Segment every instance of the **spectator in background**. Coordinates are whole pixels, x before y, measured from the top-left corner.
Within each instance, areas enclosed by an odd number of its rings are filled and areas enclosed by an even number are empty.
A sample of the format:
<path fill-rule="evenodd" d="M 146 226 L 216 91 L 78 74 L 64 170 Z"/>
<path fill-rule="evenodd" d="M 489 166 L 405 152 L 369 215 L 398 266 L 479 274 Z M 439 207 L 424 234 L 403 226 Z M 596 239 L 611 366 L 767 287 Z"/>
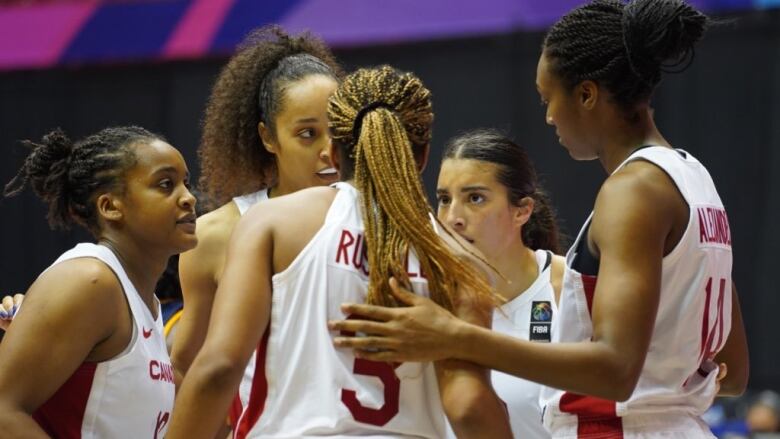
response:
<path fill-rule="evenodd" d="M 749 432 L 752 433 L 773 433 L 780 432 L 780 394 L 771 390 L 762 391 L 748 409 L 745 421 Z"/>

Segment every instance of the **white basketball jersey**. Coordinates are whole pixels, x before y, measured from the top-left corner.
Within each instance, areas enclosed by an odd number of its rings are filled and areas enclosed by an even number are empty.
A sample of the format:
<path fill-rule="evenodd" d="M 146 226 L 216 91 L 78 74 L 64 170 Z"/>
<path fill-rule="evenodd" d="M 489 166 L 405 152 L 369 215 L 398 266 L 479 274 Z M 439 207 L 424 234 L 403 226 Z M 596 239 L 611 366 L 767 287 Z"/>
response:
<path fill-rule="evenodd" d="M 368 284 L 367 259 L 357 189 L 346 183 L 335 183 L 339 190 L 327 214 L 324 224 L 287 269 L 272 276 L 273 292 L 269 326 L 257 350 L 255 371 L 249 401 L 234 432 L 235 438 L 295 438 L 313 436 L 345 437 L 358 436 L 375 438 L 408 437 L 439 438 L 444 436 L 444 418 L 433 366 L 429 363 L 409 363 L 393 364 L 356 359 L 350 349 L 336 349 L 333 345 L 334 332 L 328 331 L 327 320 L 345 318 L 339 307 L 345 302 L 365 302 Z M 427 293 L 427 283 L 420 272 L 418 260 L 413 256 L 408 259 L 408 272 L 414 289 L 419 293 Z"/>
<path fill-rule="evenodd" d="M 236 205 L 239 211 L 240 215 L 244 215 L 248 209 L 259 202 L 263 201 L 268 200 L 268 189 L 262 189 L 262 190 L 252 193 L 239 196 L 233 198 L 233 201 Z"/>
<path fill-rule="evenodd" d="M 536 250 L 535 254 L 539 275 L 529 288 L 493 312 L 492 330 L 521 339 L 539 342 L 550 342 L 552 321 L 557 318 L 557 314 L 550 274 L 551 270 L 552 254 L 545 250 Z M 519 439 L 549 439 L 550 435 L 542 424 L 542 414 L 539 398 L 542 385 L 497 371 L 491 371 L 492 385 L 500 399 L 504 402 L 508 413 L 513 436 Z M 454 432 L 448 427 L 448 438 L 456 438 Z"/>
<path fill-rule="evenodd" d="M 120 282 L 132 314 L 133 324 L 132 338 L 125 351 L 113 359 L 97 363 L 85 361 L 50 399 L 34 412 L 33 419 L 53 438 L 139 438 L 162 439 L 166 433 L 175 395 L 174 376 L 163 333 L 161 311 L 158 304 L 157 318 L 154 318 L 126 274 L 121 264 L 112 251 L 104 246 L 87 243 L 82 243 L 60 256 L 52 266 L 67 260 L 86 257 L 98 259 L 110 267 Z"/>
<path fill-rule="evenodd" d="M 493 313 L 492 330 L 518 338 L 538 342 L 551 342 L 552 321 L 558 319 L 550 277 L 551 269 L 551 254 L 544 250 L 536 250 L 536 257 L 539 268 L 539 276 L 528 289 Z M 550 435 L 542 424 L 542 415 L 539 400 L 541 389 L 539 384 L 496 371 L 491 371 L 491 377 L 493 386 L 498 396 L 506 404 L 514 437 L 525 439 L 549 439 Z"/>
<path fill-rule="evenodd" d="M 678 431 L 681 425 L 691 425 L 693 429 L 686 437 L 712 437 L 701 429 L 698 418 L 710 405 L 716 393 L 717 366 L 712 360 L 725 343 L 731 327 L 731 278 L 732 260 L 731 237 L 727 215 L 710 175 L 700 162 L 685 151 L 662 147 L 645 147 L 632 154 L 618 169 L 630 161 L 645 160 L 664 170 L 674 182 L 688 205 L 690 212 L 688 226 L 676 247 L 663 259 L 659 306 L 646 359 L 637 385 L 631 397 L 625 402 L 616 402 L 544 388 L 542 400 L 546 407 L 544 423 L 552 430 L 554 437 L 574 437 L 585 432 L 599 432 L 610 439 L 657 419 L 677 419 L 677 427 L 668 424 L 664 431 Z M 598 272 L 598 261 L 590 255 L 587 245 L 587 232 L 592 217 L 592 213 L 568 254 L 558 314 L 553 330 L 553 342 L 588 342 L 592 335 L 591 310 Z"/>
<path fill-rule="evenodd" d="M 234 400 L 230 410 L 229 417 L 231 426 L 235 426 L 237 422 L 248 402 L 252 384 L 255 365 L 256 352 L 254 352 L 244 372 L 240 386 L 239 391 Z M 254 205 L 260 202 L 268 200 L 268 189 L 262 189 L 262 190 L 233 198 L 233 202 L 237 205 L 241 217 Z"/>

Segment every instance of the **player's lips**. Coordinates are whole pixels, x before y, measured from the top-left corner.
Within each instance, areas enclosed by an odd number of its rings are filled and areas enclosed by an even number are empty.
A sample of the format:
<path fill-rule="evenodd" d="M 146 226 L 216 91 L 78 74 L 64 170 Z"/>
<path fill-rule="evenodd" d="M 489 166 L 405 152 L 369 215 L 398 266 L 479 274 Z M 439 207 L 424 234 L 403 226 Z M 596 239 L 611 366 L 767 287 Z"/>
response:
<path fill-rule="evenodd" d="M 338 176 L 338 172 L 335 168 L 331 167 L 327 167 L 320 170 L 316 173 L 319 177 L 327 179 L 332 179 L 337 177 Z"/>
<path fill-rule="evenodd" d="M 472 244 L 474 244 L 474 240 L 463 234 L 462 233 L 458 233 L 459 236 L 467 241 Z"/>
<path fill-rule="evenodd" d="M 177 226 L 180 226 L 189 232 L 194 233 L 196 226 L 196 221 L 197 217 L 195 213 L 190 213 L 185 215 L 176 221 Z"/>

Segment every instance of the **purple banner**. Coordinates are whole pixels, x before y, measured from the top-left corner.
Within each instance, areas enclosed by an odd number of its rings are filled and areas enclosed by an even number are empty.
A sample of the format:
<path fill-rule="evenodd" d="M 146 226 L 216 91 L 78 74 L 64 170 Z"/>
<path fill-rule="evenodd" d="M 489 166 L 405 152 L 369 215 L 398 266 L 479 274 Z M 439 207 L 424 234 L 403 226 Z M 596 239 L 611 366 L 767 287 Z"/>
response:
<path fill-rule="evenodd" d="M 0 69 L 44 68 L 64 64 L 135 60 L 192 58 L 230 53 L 249 30 L 270 23 L 279 23 L 292 32 L 310 30 L 320 35 L 332 46 L 352 46 L 446 38 L 544 29 L 566 12 L 581 4 L 583 0 L 241 0 L 42 0 L 36 1 L 0 2 Z M 776 7 L 780 7 L 780 0 L 690 0 L 692 4 L 710 13 Z"/>

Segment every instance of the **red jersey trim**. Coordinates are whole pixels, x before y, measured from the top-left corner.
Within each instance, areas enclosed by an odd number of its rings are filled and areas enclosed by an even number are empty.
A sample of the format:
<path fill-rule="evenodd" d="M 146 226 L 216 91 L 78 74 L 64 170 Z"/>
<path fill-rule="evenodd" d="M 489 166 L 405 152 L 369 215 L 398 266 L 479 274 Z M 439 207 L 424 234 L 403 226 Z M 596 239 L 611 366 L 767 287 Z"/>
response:
<path fill-rule="evenodd" d="M 81 364 L 71 376 L 49 399 L 34 412 L 32 417 L 49 436 L 58 438 L 75 439 L 81 438 L 83 421 L 94 378 L 98 363 L 86 362 Z"/>
<path fill-rule="evenodd" d="M 249 399 L 247 406 L 239 421 L 234 433 L 234 439 L 245 439 L 263 412 L 268 392 L 268 385 L 267 378 L 265 374 L 265 364 L 268 340 L 270 329 L 270 324 L 269 324 L 258 346 L 257 350 L 255 367 Z"/>
<path fill-rule="evenodd" d="M 577 434 L 578 439 L 624 439 L 623 431 L 622 420 L 616 414 L 616 402 L 590 396 L 586 396 L 565 392 L 560 399 L 560 411 L 576 415 L 578 419 Z"/>
<path fill-rule="evenodd" d="M 587 303 L 589 315 L 592 317 L 592 310 L 593 302 L 597 280 L 597 276 L 593 276 L 581 274 L 582 283 Z"/>

